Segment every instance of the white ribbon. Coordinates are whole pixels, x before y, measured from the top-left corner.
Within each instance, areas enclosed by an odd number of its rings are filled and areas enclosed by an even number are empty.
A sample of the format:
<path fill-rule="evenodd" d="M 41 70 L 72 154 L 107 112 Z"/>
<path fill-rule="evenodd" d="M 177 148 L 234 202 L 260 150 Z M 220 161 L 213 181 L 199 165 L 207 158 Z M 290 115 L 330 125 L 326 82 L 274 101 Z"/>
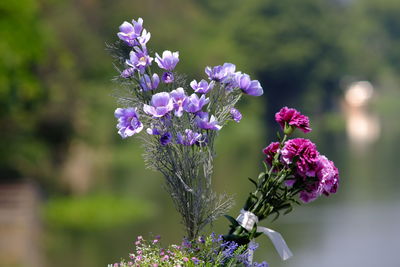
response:
<path fill-rule="evenodd" d="M 281 234 L 275 231 L 265 227 L 257 226 L 257 232 L 262 233 L 269 237 L 269 238 L 282 259 L 282 260 L 286 260 L 293 256 L 292 252 L 291 252 Z M 248 231 L 251 231 L 256 223 L 258 223 L 258 217 L 254 214 L 248 211 L 241 210 L 240 214 L 236 219 L 239 224 Z M 253 254 L 251 251 L 249 254 L 249 261 L 252 262 Z"/>

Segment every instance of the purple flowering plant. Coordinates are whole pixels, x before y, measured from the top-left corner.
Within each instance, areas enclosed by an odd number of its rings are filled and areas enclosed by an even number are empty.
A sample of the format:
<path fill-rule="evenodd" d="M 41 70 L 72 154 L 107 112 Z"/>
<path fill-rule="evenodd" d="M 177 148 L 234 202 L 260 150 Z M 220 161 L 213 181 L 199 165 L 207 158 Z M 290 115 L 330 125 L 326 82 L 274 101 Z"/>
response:
<path fill-rule="evenodd" d="M 219 66 L 205 68 L 205 77 L 187 83 L 184 77 L 176 71 L 180 58 L 179 52 L 167 50 L 160 53 L 153 53 L 148 46 L 151 35 L 144 27 L 143 18 L 122 23 L 117 34 L 119 40 L 107 47 L 114 59 L 114 65 L 120 74 L 115 79 L 124 89 L 116 94 L 121 106 L 114 112 L 118 122 L 118 132 L 123 139 L 136 135 L 143 141 L 145 163 L 149 168 L 160 172 L 165 176 L 166 187 L 172 198 L 176 208 L 180 212 L 188 239 L 196 239 L 202 228 L 226 212 L 233 202 L 228 196 L 215 194 L 211 187 L 213 160 L 215 156 L 214 141 L 219 131 L 230 121 L 240 122 L 242 115 L 235 107 L 243 94 L 259 96 L 264 93 L 258 81 L 250 79 L 249 75 L 236 71 L 236 66 L 230 62 Z"/>
<path fill-rule="evenodd" d="M 148 266 L 153 267 L 171 266 L 178 267 L 191 267 L 200 266 L 204 267 L 229 266 L 258 267 L 268 267 L 267 262 L 257 263 L 252 263 L 248 261 L 248 255 L 254 252 L 258 247 L 258 243 L 253 243 L 249 246 L 240 245 L 231 241 L 224 241 L 222 236 L 218 236 L 213 233 L 206 236 L 200 236 L 195 240 L 183 239 L 182 243 L 178 245 L 174 244 L 164 248 L 161 244 L 160 235 L 148 240 L 139 235 L 134 243 L 135 247 L 133 251 L 129 254 L 129 259 L 107 265 L 111 267 Z"/>

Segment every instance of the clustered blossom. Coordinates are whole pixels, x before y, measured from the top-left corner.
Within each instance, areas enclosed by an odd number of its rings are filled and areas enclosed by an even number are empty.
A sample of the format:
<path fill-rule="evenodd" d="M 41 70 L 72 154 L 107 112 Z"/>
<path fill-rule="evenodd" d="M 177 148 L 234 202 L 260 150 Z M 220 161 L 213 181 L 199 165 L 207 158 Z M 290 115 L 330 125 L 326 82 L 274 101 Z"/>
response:
<path fill-rule="evenodd" d="M 202 136 L 200 133 L 194 132 L 192 130 L 188 129 L 186 129 L 184 134 L 178 133 L 177 136 L 177 143 L 180 144 L 187 146 L 191 146 L 195 144 L 200 141 Z"/>
<path fill-rule="evenodd" d="M 287 168 L 292 168 L 294 177 L 285 181 L 286 186 L 292 186 L 296 185 L 304 188 L 300 192 L 299 196 L 302 201 L 306 203 L 314 200 L 323 194 L 327 196 L 332 193 L 336 193 L 339 183 L 339 173 L 333 162 L 329 160 L 318 152 L 315 144 L 308 139 L 300 138 L 295 138 L 284 142 L 281 148 L 279 142 L 273 142 L 262 150 L 266 156 L 265 161 L 272 167 L 274 159 Z M 283 107 L 275 116 L 276 120 L 281 126 L 287 135 L 292 133 L 294 128 L 298 128 L 305 132 L 311 131 L 309 124 L 309 119 L 296 110 L 288 107 Z M 287 127 L 295 127 L 292 129 Z"/>
<path fill-rule="evenodd" d="M 238 87 L 246 94 L 256 96 L 260 96 L 263 94 L 263 90 L 259 82 L 260 81 L 254 80 L 252 81 L 249 75 L 239 73 L 235 75 L 235 81 Z"/>
<path fill-rule="evenodd" d="M 119 28 L 120 32 L 117 34 L 120 39 L 130 46 L 134 46 L 134 45 L 138 44 L 137 38 L 141 36 L 142 31 L 143 27 L 143 19 L 139 17 L 138 21 L 132 20 L 132 24 L 128 22 L 125 21 Z"/>
<path fill-rule="evenodd" d="M 325 156 L 322 155 L 318 157 L 315 177 L 317 178 L 317 181 L 308 185 L 305 190 L 300 192 L 300 199 L 306 203 L 314 200 L 323 194 L 329 197 L 329 194 L 336 193 L 339 183 L 339 174 L 337 169 L 332 161 L 328 160 Z"/>
<path fill-rule="evenodd" d="M 242 115 L 239 110 L 235 108 L 231 108 L 230 112 L 232 119 L 238 123 L 241 121 L 242 117 Z"/>
<path fill-rule="evenodd" d="M 186 100 L 184 104 L 184 109 L 186 112 L 195 113 L 201 111 L 204 106 L 209 103 L 209 99 L 204 96 L 206 95 L 202 95 L 200 98 L 195 94 L 191 94 Z"/>
<path fill-rule="evenodd" d="M 296 138 L 287 141 L 280 152 L 281 156 L 281 160 L 287 167 L 294 166 L 296 176 L 295 180 L 288 180 L 286 184 L 290 186 L 296 183 L 303 184 L 305 188 L 300 193 L 300 199 L 306 203 L 314 200 L 323 194 L 328 195 L 336 192 L 339 182 L 339 175 L 338 170 L 334 165 L 334 163 L 318 152 L 315 145 L 310 140 L 301 138 Z"/>
<path fill-rule="evenodd" d="M 197 126 L 202 129 L 209 130 L 219 130 L 222 128 L 218 123 L 214 115 L 211 115 L 211 117 L 208 116 L 210 115 L 206 112 L 199 112 L 197 115 L 196 120 Z"/>
<path fill-rule="evenodd" d="M 279 142 L 272 142 L 272 143 L 267 146 L 267 147 L 263 149 L 263 152 L 266 156 L 265 161 L 270 165 L 272 165 L 272 163 L 276 154 L 279 150 Z"/>
<path fill-rule="evenodd" d="M 210 81 L 204 79 L 191 81 L 189 85 L 194 92 L 189 96 L 182 85 L 175 87 L 176 79 L 174 70 L 179 62 L 179 53 L 168 50 L 150 55 L 149 51 L 146 46 L 152 35 L 143 26 L 143 18 L 130 22 L 123 22 L 119 28 L 118 38 L 131 48 L 129 55 L 120 74 L 122 78 L 127 79 L 129 84 L 137 84 L 135 92 L 142 95 L 132 109 L 143 115 L 143 123 L 135 116 L 129 121 L 132 125 L 119 122 L 118 127 L 120 135 L 124 138 L 139 133 L 145 122 L 147 134 L 159 136 L 160 145 L 165 146 L 171 143 L 186 145 L 206 145 L 208 136 L 206 131 L 219 131 L 229 118 L 239 123 L 243 116 L 234 106 L 228 106 L 229 114 L 224 113 L 223 122 L 216 115 L 217 110 L 211 106 L 215 106 L 217 101 L 221 101 L 221 96 L 225 97 L 235 91 L 254 96 L 263 95 L 263 90 L 258 80 L 251 80 L 249 75 L 236 71 L 236 66 L 231 63 L 210 67 L 206 67 L 205 71 Z M 180 128 L 171 131 L 168 127 L 174 127 L 174 123 L 181 123 L 173 119 L 182 118 L 185 122 L 189 121 L 191 125 L 184 130 Z M 153 61 L 161 70 L 161 74 L 151 71 Z M 149 122 L 147 116 L 154 120 Z M 173 123 L 167 126 L 166 122 Z M 216 89 L 221 92 L 214 93 Z"/>
<path fill-rule="evenodd" d="M 277 114 L 276 112 L 275 118 L 282 128 L 286 133 L 292 133 L 290 132 L 294 130 L 294 128 L 298 128 L 305 133 L 307 133 L 311 131 L 311 129 L 309 123 L 309 119 L 307 116 L 303 115 L 295 109 L 286 107 L 283 107 Z"/>
<path fill-rule="evenodd" d="M 144 112 L 155 117 L 161 117 L 165 115 L 170 112 L 173 108 L 173 101 L 169 94 L 166 92 L 162 92 L 154 95 L 153 95 L 151 100 L 150 105 L 144 104 L 143 109 Z"/>
<path fill-rule="evenodd" d="M 281 151 L 281 160 L 287 165 L 294 163 L 296 165 L 296 169 L 298 174 L 303 177 L 310 176 L 315 176 L 316 163 L 319 153 L 316 148 L 315 144 L 310 141 L 311 140 L 300 138 L 296 138 L 287 141 Z"/>
<path fill-rule="evenodd" d="M 137 113 L 137 109 L 135 108 L 129 108 L 123 109 L 118 107 L 115 111 L 115 116 L 118 120 L 119 124 L 118 122 L 117 128 L 119 129 L 118 133 L 120 134 L 122 138 L 125 138 L 133 135 L 140 132 L 143 128 L 143 124 L 139 121 L 139 117 Z"/>
<path fill-rule="evenodd" d="M 140 84 L 143 91 L 149 91 L 157 89 L 158 86 L 160 81 L 159 76 L 155 73 L 154 73 L 151 78 L 149 75 L 145 74 L 144 74 L 140 80 Z"/>
<path fill-rule="evenodd" d="M 210 67 L 208 66 L 206 67 L 205 72 L 208 75 L 209 79 L 218 82 L 222 82 L 226 81 L 235 73 L 236 67 L 234 64 L 230 63 L 225 63 L 221 66 Z"/>
<path fill-rule="evenodd" d="M 249 262 L 248 257 L 249 253 L 253 253 L 257 248 L 258 244 L 252 242 L 247 248 L 234 242 L 224 242 L 221 235 L 217 240 L 214 233 L 208 236 L 201 236 L 196 240 L 191 241 L 184 239 L 181 245 L 171 245 L 165 248 L 161 246 L 159 235 L 152 240 L 146 240 L 140 235 L 134 243 L 135 245 L 135 250 L 129 254 L 129 261 L 122 260 L 121 262 L 107 265 L 111 267 L 146 266 L 154 267 L 167 266 L 181 267 L 197 265 L 204 266 L 212 263 L 212 266 L 226 266 L 227 263 L 230 266 L 259 267 L 268 267 L 267 262 L 257 263 L 253 263 Z"/>
<path fill-rule="evenodd" d="M 197 93 L 205 94 L 212 90 L 215 84 L 214 80 L 209 83 L 203 79 L 199 82 L 198 82 L 195 80 L 193 80 L 190 84 L 191 88 Z"/>
<path fill-rule="evenodd" d="M 135 51 L 131 51 L 129 55 L 130 59 L 126 61 L 126 64 L 141 73 L 144 73 L 146 67 L 150 66 L 152 61 L 153 61 L 153 58 L 149 56 L 146 48 L 144 47 L 140 48 L 138 47 L 134 47 Z"/>
<path fill-rule="evenodd" d="M 237 67 L 231 63 L 226 63 L 221 66 L 210 67 L 206 67 L 205 71 L 208 76 L 210 80 L 220 82 L 225 85 L 225 89 L 228 91 L 232 91 L 236 88 L 240 89 L 243 93 L 254 96 L 261 96 L 263 93 L 263 88 L 258 80 L 251 80 L 250 76 L 247 74 L 239 72 L 235 72 Z"/>
<path fill-rule="evenodd" d="M 179 61 L 179 52 L 172 52 L 167 50 L 163 52 L 162 57 L 160 57 L 156 52 L 156 58 L 155 60 L 159 67 L 168 71 L 173 71 Z"/>

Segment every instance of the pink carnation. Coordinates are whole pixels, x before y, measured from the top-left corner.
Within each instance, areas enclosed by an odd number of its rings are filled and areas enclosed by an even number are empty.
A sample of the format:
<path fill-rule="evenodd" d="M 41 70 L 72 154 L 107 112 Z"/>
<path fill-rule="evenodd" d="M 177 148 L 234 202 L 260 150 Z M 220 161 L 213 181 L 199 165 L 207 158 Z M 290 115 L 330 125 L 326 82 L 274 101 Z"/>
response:
<path fill-rule="evenodd" d="M 337 169 L 332 161 L 328 160 L 325 156 L 321 155 L 316 163 L 316 174 L 317 182 L 314 183 L 308 186 L 306 190 L 300 192 L 300 198 L 303 202 L 307 203 L 314 200 L 323 194 L 329 197 L 329 194 L 336 193 L 339 183 L 339 174 Z"/>
<path fill-rule="evenodd" d="M 279 142 L 272 142 L 272 143 L 267 146 L 267 147 L 263 149 L 263 153 L 266 155 L 266 159 L 265 160 L 268 164 L 272 165 L 272 162 L 276 154 L 279 150 Z"/>
<path fill-rule="evenodd" d="M 287 141 L 281 151 L 281 160 L 284 164 L 289 165 L 295 162 L 296 171 L 300 176 L 304 178 L 307 176 L 315 177 L 316 164 L 319 154 L 314 143 L 307 139 L 300 138 L 296 138 Z"/>
<path fill-rule="evenodd" d="M 306 133 L 310 132 L 311 130 L 309 123 L 309 119 L 307 116 L 303 115 L 298 111 L 296 109 L 285 107 L 283 107 L 280 111 L 275 114 L 275 120 L 279 123 L 281 127 L 285 130 L 285 124 L 286 122 L 288 126 L 290 126 L 301 129 L 305 134 Z"/>

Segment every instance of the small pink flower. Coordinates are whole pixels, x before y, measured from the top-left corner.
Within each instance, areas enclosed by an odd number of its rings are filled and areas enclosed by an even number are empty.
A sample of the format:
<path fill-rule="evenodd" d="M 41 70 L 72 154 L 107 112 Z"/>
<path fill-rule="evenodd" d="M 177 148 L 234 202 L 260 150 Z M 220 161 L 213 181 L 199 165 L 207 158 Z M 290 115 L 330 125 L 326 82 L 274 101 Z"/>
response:
<path fill-rule="evenodd" d="M 140 241 L 136 241 L 135 244 L 137 246 L 141 244 L 141 242 Z"/>
<path fill-rule="evenodd" d="M 298 128 L 301 130 L 305 133 L 307 133 L 311 131 L 311 129 L 309 123 L 309 119 L 307 116 L 303 115 L 298 111 L 296 109 L 285 107 L 284 107 L 275 115 L 275 119 L 280 125 L 286 134 L 290 134 L 294 129 L 294 128 Z"/>
<path fill-rule="evenodd" d="M 185 262 L 188 262 L 190 260 L 186 257 L 184 257 L 181 259 Z"/>
<path fill-rule="evenodd" d="M 333 162 L 329 160 L 324 156 L 320 155 L 318 158 L 316 170 L 316 177 L 318 181 L 308 186 L 305 190 L 300 192 L 300 198 L 303 202 L 307 203 L 314 200 L 323 194 L 329 197 L 329 194 L 336 193 L 339 183 L 339 175 L 338 170 L 335 166 Z"/>
<path fill-rule="evenodd" d="M 153 244 L 155 244 L 159 242 L 158 238 L 157 240 L 156 238 L 154 241 L 153 239 Z"/>
<path fill-rule="evenodd" d="M 143 240 L 143 237 L 142 236 L 138 236 L 137 239 L 138 241 Z"/>
<path fill-rule="evenodd" d="M 265 161 L 270 165 L 272 165 L 272 162 L 276 154 L 279 150 L 279 142 L 272 142 L 272 143 L 267 146 L 267 147 L 263 149 L 263 153 L 267 156 L 266 157 Z"/>
<path fill-rule="evenodd" d="M 162 261 L 166 261 L 169 260 L 170 257 L 168 255 L 164 255 L 166 256 L 162 257 Z"/>
<path fill-rule="evenodd" d="M 135 255 L 133 254 L 129 254 L 129 256 L 131 259 L 135 259 Z"/>

